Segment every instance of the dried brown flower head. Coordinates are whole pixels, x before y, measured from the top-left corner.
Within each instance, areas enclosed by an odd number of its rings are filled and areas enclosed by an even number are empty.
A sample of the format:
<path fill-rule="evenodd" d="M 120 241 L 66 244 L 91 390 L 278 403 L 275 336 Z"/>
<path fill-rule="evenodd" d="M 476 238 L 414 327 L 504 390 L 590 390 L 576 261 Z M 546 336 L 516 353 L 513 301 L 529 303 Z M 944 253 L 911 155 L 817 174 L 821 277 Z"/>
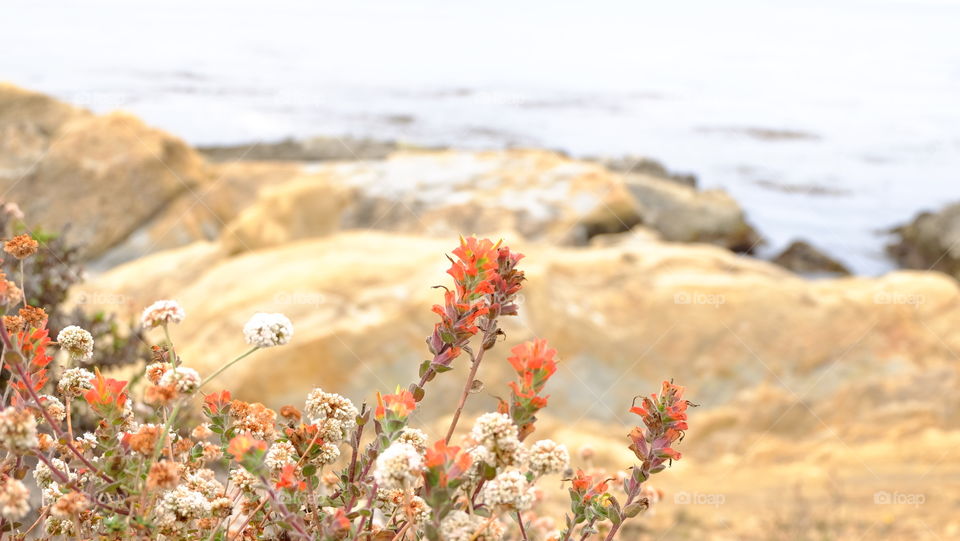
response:
<path fill-rule="evenodd" d="M 39 248 L 39 243 L 27 234 L 21 234 L 7 241 L 4 246 L 4 251 L 12 255 L 18 259 L 24 259 L 36 254 Z"/>
<path fill-rule="evenodd" d="M 282 417 L 288 420 L 293 421 L 300 421 L 302 417 L 301 412 L 295 407 L 291 405 L 282 406 L 279 412 Z"/>
<path fill-rule="evenodd" d="M 177 390 L 173 385 L 167 386 L 151 385 L 146 387 L 144 394 L 144 402 L 153 405 L 165 405 L 171 403 L 177 396 Z"/>
<path fill-rule="evenodd" d="M 140 426 L 136 432 L 127 435 L 127 442 L 132 450 L 146 456 L 150 456 L 153 452 L 155 446 L 161 430 L 158 426 L 150 424 L 145 424 Z"/>
<path fill-rule="evenodd" d="M 91 502 L 85 494 L 80 492 L 72 491 L 58 498 L 50 510 L 51 515 L 61 518 L 69 518 L 78 515 L 90 508 Z"/>
<path fill-rule="evenodd" d="M 8 334 L 15 334 L 20 332 L 24 330 L 25 322 L 23 318 L 19 316 L 3 316 L 3 323 L 5 327 Z"/>
<path fill-rule="evenodd" d="M 35 328 L 39 329 L 44 327 L 47 320 L 48 320 L 48 316 L 43 308 L 28 305 L 19 310 L 19 317 L 22 318 L 27 328 Z"/>
<path fill-rule="evenodd" d="M 151 467 L 147 479 L 147 485 L 150 490 L 161 489 L 166 490 L 171 489 L 179 483 L 180 469 L 178 463 L 166 460 L 154 463 Z"/>

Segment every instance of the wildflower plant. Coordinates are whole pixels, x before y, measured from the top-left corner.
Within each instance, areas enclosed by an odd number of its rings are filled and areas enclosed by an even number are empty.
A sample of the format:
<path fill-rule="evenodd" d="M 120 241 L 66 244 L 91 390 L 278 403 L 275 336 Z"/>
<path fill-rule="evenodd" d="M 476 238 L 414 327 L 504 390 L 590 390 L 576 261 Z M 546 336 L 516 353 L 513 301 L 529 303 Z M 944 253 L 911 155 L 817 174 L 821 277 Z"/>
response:
<path fill-rule="evenodd" d="M 0 412 L 0 531 L 24 537 L 120 539 L 208 539 L 431 540 L 435 541 L 615 539 L 624 522 L 648 508 L 643 483 L 681 456 L 674 448 L 688 428 L 683 388 L 665 381 L 659 393 L 637 400 L 631 409 L 642 421 L 628 434 L 629 447 L 638 459 L 629 473 L 617 478 L 595 470 L 572 469 L 568 447 L 549 439 L 526 443 L 548 398 L 546 387 L 558 368 L 557 352 L 540 339 L 514 346 L 505 360 L 517 374 L 495 411 L 481 414 L 461 438 L 454 438 L 467 398 L 477 387 L 476 375 L 485 356 L 505 337 L 500 319 L 518 314 L 516 297 L 524 281 L 519 255 L 500 243 L 472 238 L 462 239 L 450 258 L 453 283 L 433 310 L 439 319 L 426 341 L 431 357 L 419 366 L 418 380 L 387 395 L 376 391 L 372 408 L 321 388 L 308 392 L 301 409 L 291 404 L 275 411 L 262 403 L 239 400 L 213 382 L 232 365 L 262 349 L 280 347 L 295 339 L 293 324 L 284 314 L 255 313 L 239 333 L 249 348 L 205 377 L 183 362 L 170 338 L 169 327 L 189 321 L 183 308 L 174 300 L 160 300 L 143 310 L 143 327 L 161 329 L 166 340 L 153 346 L 140 381 L 117 380 L 96 367 L 95 337 L 79 326 L 65 327 L 52 342 L 44 310 L 26 305 L 24 291 L 13 281 L 0 276 L 0 338 L 7 381 Z M 455 362 L 466 364 L 468 375 L 445 432 L 432 437 L 409 423 L 432 381 L 452 369 Z M 540 480 L 558 475 L 567 488 L 570 509 L 562 521 L 541 515 Z M 37 253 L 31 238 L 16 237 L 6 244 L 6 253 L 22 260 Z M 81 432 L 73 414 L 78 409 L 97 420 L 93 430 Z M 54 346 L 64 351 L 65 366 L 54 366 Z M 61 373 L 56 383 L 49 380 L 51 369 Z"/>

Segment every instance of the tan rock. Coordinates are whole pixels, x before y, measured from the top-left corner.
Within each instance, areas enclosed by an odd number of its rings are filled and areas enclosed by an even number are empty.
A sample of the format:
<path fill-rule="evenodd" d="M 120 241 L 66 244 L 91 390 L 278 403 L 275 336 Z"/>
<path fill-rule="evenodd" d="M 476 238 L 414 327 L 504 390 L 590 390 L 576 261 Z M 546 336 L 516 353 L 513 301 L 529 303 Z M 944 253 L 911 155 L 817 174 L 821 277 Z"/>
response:
<path fill-rule="evenodd" d="M 628 406 L 634 395 L 655 389 L 661 380 L 673 378 L 689 387 L 691 399 L 703 406 L 694 413 L 705 420 L 699 452 L 739 452 L 745 444 L 742 434 L 767 431 L 785 438 L 822 430 L 824 424 L 841 437 L 872 438 L 871 422 L 908 430 L 957 423 L 956 407 L 948 408 L 921 389 L 946 389 L 953 380 L 952 351 L 960 351 L 960 334 L 954 328 L 960 313 L 960 292 L 955 281 L 935 273 L 896 273 L 880 278 L 849 278 L 809 282 L 768 263 L 737 256 L 721 248 L 649 242 L 588 249 L 562 248 L 520 242 L 512 245 L 529 256 L 523 261 L 529 280 L 522 294 L 521 317 L 506 320 L 507 345 L 538 335 L 549 339 L 565 361 L 551 386 L 554 415 L 629 424 Z M 429 307 L 441 297 L 431 286 L 446 283 L 444 253 L 452 249 L 451 242 L 371 232 L 349 232 L 217 260 L 202 246 L 160 255 L 120 267 L 86 286 L 92 291 L 117 289 L 146 304 L 161 293 L 181 300 L 190 318 L 173 332 L 186 362 L 207 373 L 244 349 L 239 330 L 253 311 L 287 312 L 296 325 L 295 339 L 287 346 L 264 351 L 235 368 L 220 382 L 243 397 L 263 399 L 274 405 L 300 401 L 313 385 L 343 391 L 359 401 L 372 398 L 372 391 L 411 381 L 426 351 L 422 341 L 434 323 Z M 501 394 L 508 374 L 504 347 L 493 353 L 481 376 L 490 394 Z M 457 393 L 457 377 L 444 375 L 426 406 L 434 414 Z M 185 281 L 177 288 L 162 281 L 175 268 Z M 902 406 L 918 413 L 906 419 L 893 414 Z"/>
<path fill-rule="evenodd" d="M 720 190 L 699 191 L 694 187 L 642 174 L 628 174 L 626 178 L 630 191 L 642 206 L 641 217 L 644 225 L 658 231 L 665 240 L 677 242 L 694 242 L 716 244 L 737 252 L 752 253 L 760 242 L 760 237 L 747 222 L 743 211 L 737 202 L 724 191 Z"/>
<path fill-rule="evenodd" d="M 86 257 L 96 256 L 129 235 L 145 220 L 156 213 L 179 193 L 194 189 L 207 178 L 202 158 L 180 140 L 146 126 L 137 118 L 121 113 L 96 116 L 87 111 L 66 105 L 52 98 L 9 85 L 0 85 L 0 184 L 7 200 L 18 203 L 33 225 L 57 232 L 70 223 L 72 239 L 84 248 Z"/>

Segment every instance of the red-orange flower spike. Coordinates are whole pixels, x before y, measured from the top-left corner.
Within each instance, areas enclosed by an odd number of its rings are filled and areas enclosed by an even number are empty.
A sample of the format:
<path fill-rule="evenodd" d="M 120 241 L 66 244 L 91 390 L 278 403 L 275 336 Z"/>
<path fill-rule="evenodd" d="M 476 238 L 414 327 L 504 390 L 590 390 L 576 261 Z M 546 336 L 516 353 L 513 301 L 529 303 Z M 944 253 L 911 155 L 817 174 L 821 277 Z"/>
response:
<path fill-rule="evenodd" d="M 629 447 L 642 462 L 641 466 L 645 476 L 665 469 L 667 460 L 679 460 L 682 455 L 671 446 L 682 438 L 684 431 L 688 428 L 686 411 L 691 403 L 683 398 L 685 388 L 664 380 L 659 394 L 654 394 L 643 398 L 639 405 L 635 403 L 629 410 L 642 418 L 643 427 L 635 427 L 628 436 L 631 443 Z"/>
<path fill-rule="evenodd" d="M 239 434 L 230 440 L 228 445 L 227 452 L 240 462 L 249 453 L 255 451 L 264 451 L 268 448 L 266 442 L 254 438 L 248 434 Z"/>
<path fill-rule="evenodd" d="M 521 438 L 533 431 L 533 424 L 536 419 L 536 413 L 547 405 L 548 397 L 540 394 L 549 378 L 557 371 L 556 350 L 549 348 L 546 341 L 542 339 L 537 339 L 532 342 L 528 342 L 515 346 L 511 351 L 512 355 L 507 359 L 518 375 L 519 380 L 508 384 L 512 391 L 511 403 L 506 408 L 511 416 L 521 429 Z"/>
<path fill-rule="evenodd" d="M 425 462 L 427 470 L 424 475 L 429 486 L 442 488 L 447 487 L 452 480 L 460 477 L 472 466 L 472 460 L 469 454 L 460 452 L 461 447 L 450 446 L 443 440 L 438 440 L 433 447 L 427 449 L 425 453 Z"/>
<path fill-rule="evenodd" d="M 386 417 L 388 412 L 392 413 L 391 418 L 396 418 L 403 419 L 410 415 L 416 408 L 416 401 L 413 395 L 410 391 L 404 389 L 402 390 L 398 387 L 395 394 L 385 395 L 377 394 L 377 401 L 378 405 L 374 414 L 376 419 L 382 420 Z"/>
<path fill-rule="evenodd" d="M 222 390 L 222 391 L 211 393 L 204 397 L 204 403 L 209 412 L 213 414 L 219 413 L 220 411 L 231 403 L 232 395 L 228 390 Z"/>
<path fill-rule="evenodd" d="M 111 408 L 122 409 L 126 401 L 127 396 L 124 391 L 128 382 L 103 377 L 98 368 L 95 368 L 95 377 L 91 382 L 94 387 L 85 393 L 84 398 L 93 409 L 101 413 L 103 413 Z"/>
<path fill-rule="evenodd" d="M 293 464 L 286 464 L 282 469 L 276 487 L 278 489 L 288 488 L 302 491 L 306 489 L 306 482 L 295 478 L 296 472 L 296 466 Z"/>

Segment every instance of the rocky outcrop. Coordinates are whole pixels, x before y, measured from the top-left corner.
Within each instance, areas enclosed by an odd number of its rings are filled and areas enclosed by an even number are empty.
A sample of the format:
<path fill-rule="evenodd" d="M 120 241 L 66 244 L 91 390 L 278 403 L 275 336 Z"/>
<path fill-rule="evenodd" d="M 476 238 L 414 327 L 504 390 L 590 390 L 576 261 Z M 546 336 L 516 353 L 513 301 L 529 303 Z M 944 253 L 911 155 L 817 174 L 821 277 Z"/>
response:
<path fill-rule="evenodd" d="M 888 247 L 888 252 L 902 267 L 916 269 L 939 270 L 960 279 L 960 202 L 948 206 L 939 211 L 921 213 L 910 223 L 896 228 L 893 232 L 899 239 Z"/>
<path fill-rule="evenodd" d="M 824 253 L 805 241 L 799 240 L 792 243 L 771 261 L 798 274 L 811 275 L 824 274 L 849 275 L 851 271 L 847 267 L 835 259 Z"/>
<path fill-rule="evenodd" d="M 46 96 L 0 83 L 0 184 L 5 200 L 17 203 L 31 220 L 45 229 L 57 231 L 71 224 L 71 237 L 82 246 L 87 257 L 96 256 L 128 236 L 180 194 L 198 189 L 208 177 L 203 160 L 189 147 L 177 138 L 148 127 L 135 117 L 122 113 L 97 116 L 85 110 L 70 106 Z"/>
<path fill-rule="evenodd" d="M 876 438 L 884 429 L 912 433 L 931 427 L 960 429 L 960 405 L 946 389 L 956 378 L 952 351 L 960 350 L 960 289 L 954 280 L 932 273 L 900 272 L 881 278 L 850 278 L 807 281 L 772 264 L 736 256 L 720 248 L 648 242 L 585 250 L 514 241 L 511 246 L 528 254 L 524 264 L 529 280 L 522 294 L 521 317 L 506 321 L 507 345 L 535 336 L 545 337 L 562 353 L 564 368 L 551 383 L 552 414 L 571 420 L 581 418 L 627 426 L 632 420 L 623 413 L 633 396 L 672 376 L 690 387 L 690 394 L 699 404 L 696 455 L 742 452 L 750 440 L 743 435 L 766 431 L 783 438 L 802 438 L 827 428 L 843 438 Z M 298 404 L 314 385 L 345 392 L 357 400 L 371 399 L 373 388 L 388 389 L 414 378 L 434 316 L 429 307 L 440 298 L 433 286 L 441 283 L 450 241 L 375 232 L 344 232 L 232 256 L 206 243 L 172 251 L 121 266 L 84 286 L 87 299 L 122 297 L 126 305 L 103 308 L 135 311 L 160 297 L 182 301 L 190 321 L 172 329 L 177 348 L 188 364 L 209 373 L 244 347 L 239 329 L 256 310 L 284 312 L 296 323 L 296 336 L 290 345 L 264 351 L 233 369 L 219 384 L 235 389 L 237 396 L 264 400 L 273 405 Z M 495 395 L 510 371 L 502 353 L 491 356 L 481 376 Z M 424 415 L 436 415 L 458 390 L 457 376 L 439 380 Z"/>
<path fill-rule="evenodd" d="M 715 244 L 737 252 L 752 253 L 761 242 L 761 237 L 747 222 L 743 211 L 733 198 L 721 190 L 699 191 L 692 187 L 640 174 L 627 174 L 626 178 L 628 188 L 643 209 L 640 213 L 644 225 L 659 232 L 665 240 L 677 242 L 693 242 Z"/>
<path fill-rule="evenodd" d="M 315 165 L 273 162 L 244 162 L 222 165 L 223 179 L 217 179 L 200 197 L 188 192 L 134 238 L 138 243 L 166 247 L 181 245 L 191 239 L 213 239 L 222 233 L 233 252 L 278 245 L 290 240 L 324 236 L 340 229 L 378 229 L 447 237 L 452 233 L 515 232 L 512 237 L 568 245 L 583 245 L 596 236 L 624 233 L 640 225 L 666 239 L 684 242 L 704 242 L 746 251 L 756 245 L 758 236 L 745 221 L 740 207 L 722 191 L 703 192 L 659 178 L 632 174 L 625 178 L 594 163 L 570 159 L 553 152 L 530 150 L 481 152 L 457 151 L 400 151 L 383 160 L 343 162 Z"/>
<path fill-rule="evenodd" d="M 392 153 L 405 147 L 397 142 L 347 137 L 313 137 L 304 140 L 290 139 L 274 143 L 252 143 L 243 145 L 199 147 L 198 151 L 213 161 L 221 162 L 237 160 L 270 161 L 295 161 L 302 162 L 325 161 L 381 160 L 386 158 Z"/>

